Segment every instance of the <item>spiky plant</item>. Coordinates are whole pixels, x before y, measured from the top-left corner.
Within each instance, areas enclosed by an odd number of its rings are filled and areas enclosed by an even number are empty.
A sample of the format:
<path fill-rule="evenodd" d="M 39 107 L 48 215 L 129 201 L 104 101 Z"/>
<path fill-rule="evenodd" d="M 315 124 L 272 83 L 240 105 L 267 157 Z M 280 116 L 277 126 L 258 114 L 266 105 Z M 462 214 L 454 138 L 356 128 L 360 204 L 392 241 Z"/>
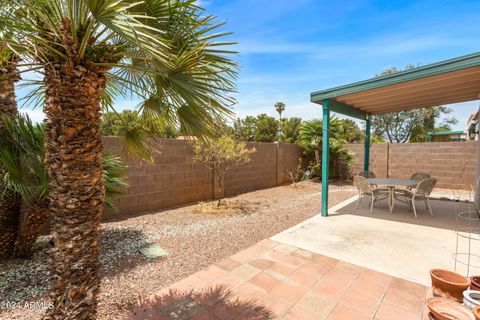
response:
<path fill-rule="evenodd" d="M 183 128 L 206 128 L 213 119 L 228 114 L 229 93 L 232 89 L 235 64 L 224 55 L 229 51 L 218 50 L 212 39 L 219 37 L 211 32 L 219 26 L 212 17 L 204 18 L 203 12 L 195 5 L 195 1 L 145 0 L 140 2 L 115 0 L 6 0 L 0 10 L 0 27 L 11 31 L 15 36 L 8 44 L 9 48 L 25 56 L 25 69 L 43 66 L 44 72 L 46 126 L 45 135 L 45 162 L 50 178 L 50 206 L 53 216 L 52 226 L 54 244 L 49 263 L 53 281 L 51 296 L 54 308 L 47 310 L 47 319 L 95 319 L 99 286 L 99 254 L 100 220 L 105 189 L 102 178 L 102 155 L 103 147 L 100 134 L 101 101 L 111 106 L 115 95 L 135 95 L 145 99 L 151 96 L 153 101 L 142 106 L 142 114 L 181 121 Z M 134 147 L 142 146 L 139 133 L 131 135 Z M 169 32 L 164 28 L 175 28 L 175 32 Z"/>
<path fill-rule="evenodd" d="M 7 134 L 0 137 L 0 145 L 6 145 L 0 151 L 0 167 L 5 171 L 4 182 L 0 187 L 0 195 L 8 191 L 15 192 L 20 195 L 22 202 L 22 208 L 19 223 L 19 228 L 14 247 L 14 256 L 20 258 L 27 258 L 31 256 L 35 241 L 48 224 L 51 218 L 49 211 L 49 198 L 50 192 L 48 172 L 45 167 L 44 160 L 45 151 L 44 146 L 44 126 L 40 124 L 35 124 L 26 116 L 20 115 L 14 118 L 8 118 L 3 121 Z M 118 156 L 105 151 L 103 158 L 103 179 L 106 189 L 106 196 L 104 200 L 104 205 L 114 210 L 116 209 L 113 199 L 116 195 L 122 194 L 127 186 L 126 179 L 126 166 Z"/>

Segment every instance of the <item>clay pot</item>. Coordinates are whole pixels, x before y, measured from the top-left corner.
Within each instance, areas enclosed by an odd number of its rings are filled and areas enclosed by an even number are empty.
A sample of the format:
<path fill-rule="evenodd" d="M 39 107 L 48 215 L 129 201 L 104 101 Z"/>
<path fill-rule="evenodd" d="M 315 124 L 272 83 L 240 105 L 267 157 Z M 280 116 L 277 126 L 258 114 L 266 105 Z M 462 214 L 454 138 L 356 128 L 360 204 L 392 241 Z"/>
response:
<path fill-rule="evenodd" d="M 439 298 L 431 298 L 427 300 L 427 306 L 431 312 L 437 320 L 450 320 L 454 319 L 459 320 L 476 320 L 470 309 L 456 302 L 446 298 L 437 297 Z"/>
<path fill-rule="evenodd" d="M 460 303 L 464 302 L 463 301 L 463 292 L 469 288 L 470 284 L 470 280 L 467 278 L 461 275 L 451 271 L 440 269 L 432 269 L 430 272 L 432 283 L 432 289 L 434 297 L 443 297 L 454 300 Z"/>
<path fill-rule="evenodd" d="M 476 320 L 480 320 L 480 306 L 476 306 L 478 307 L 475 307 L 472 311 L 476 319 Z"/>
<path fill-rule="evenodd" d="M 480 291 L 480 276 L 474 276 L 470 277 L 471 285 L 470 283 L 470 288 L 471 290 Z"/>

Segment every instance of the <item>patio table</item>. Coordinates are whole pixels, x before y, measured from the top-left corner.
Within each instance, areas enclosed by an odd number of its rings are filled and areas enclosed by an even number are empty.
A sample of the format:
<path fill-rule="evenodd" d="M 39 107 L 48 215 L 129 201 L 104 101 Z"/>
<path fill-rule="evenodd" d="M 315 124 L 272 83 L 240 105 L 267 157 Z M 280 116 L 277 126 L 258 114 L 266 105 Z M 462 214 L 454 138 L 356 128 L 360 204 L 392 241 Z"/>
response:
<path fill-rule="evenodd" d="M 390 213 L 392 213 L 394 208 L 394 191 L 395 187 L 399 186 L 404 187 L 410 187 L 418 185 L 418 181 L 409 179 L 386 178 L 369 178 L 368 181 L 371 185 L 383 186 L 387 188 L 389 192 L 389 198 L 388 196 L 389 205 L 389 209 Z"/>

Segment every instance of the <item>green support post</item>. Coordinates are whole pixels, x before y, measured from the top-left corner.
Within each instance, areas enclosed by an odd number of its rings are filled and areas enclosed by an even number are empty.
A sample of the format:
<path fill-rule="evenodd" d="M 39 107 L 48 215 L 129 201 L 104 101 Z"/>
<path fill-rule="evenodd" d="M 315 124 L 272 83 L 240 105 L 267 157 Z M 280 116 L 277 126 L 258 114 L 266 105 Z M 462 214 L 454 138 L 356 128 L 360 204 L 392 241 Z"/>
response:
<path fill-rule="evenodd" d="M 323 112 L 323 119 L 322 117 L 323 124 L 322 147 L 322 209 L 321 213 L 323 217 L 328 217 L 328 193 L 329 171 L 329 142 L 330 120 L 330 109 L 328 100 L 322 100 Z"/>
<path fill-rule="evenodd" d="M 364 171 L 369 171 L 370 148 L 371 122 L 371 116 L 367 114 L 366 121 L 365 134 L 364 153 Z"/>

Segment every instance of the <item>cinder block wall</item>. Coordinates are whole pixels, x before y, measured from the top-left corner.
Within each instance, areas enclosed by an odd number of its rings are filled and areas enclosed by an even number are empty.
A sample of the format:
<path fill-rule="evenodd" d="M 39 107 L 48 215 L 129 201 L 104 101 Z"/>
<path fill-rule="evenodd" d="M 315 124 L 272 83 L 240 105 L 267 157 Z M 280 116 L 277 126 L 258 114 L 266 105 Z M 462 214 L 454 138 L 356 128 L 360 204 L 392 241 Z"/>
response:
<path fill-rule="evenodd" d="M 105 216 L 126 214 L 133 215 L 158 210 L 172 206 L 213 199 L 218 189 L 218 185 L 213 172 L 202 164 L 192 161 L 193 151 L 187 140 L 159 139 L 160 152 L 155 154 L 155 164 L 137 163 L 129 160 L 128 177 L 129 187 L 126 195 L 117 198 L 116 202 L 120 212 L 116 213 L 107 212 Z M 232 169 L 225 178 L 224 185 L 224 196 L 230 196 L 263 188 L 271 187 L 288 182 L 287 170 L 295 170 L 301 153 L 299 147 L 293 144 L 259 143 L 248 143 L 249 147 L 253 147 L 257 150 L 252 156 L 252 161 L 247 164 Z M 121 146 L 118 138 L 110 137 L 104 137 L 105 150 L 120 154 Z"/>
<path fill-rule="evenodd" d="M 421 143 L 395 144 L 384 143 L 371 145 L 370 164 L 371 171 L 375 172 L 380 177 L 388 177 L 409 178 L 413 172 L 425 172 L 429 173 L 438 180 L 437 186 L 442 188 L 463 189 L 469 190 L 471 184 L 474 184 L 476 172 L 477 154 L 478 141 L 468 141 L 466 142 L 443 142 Z M 356 155 L 353 167 L 353 174 L 363 170 L 363 144 L 352 144 L 347 147 Z"/>

